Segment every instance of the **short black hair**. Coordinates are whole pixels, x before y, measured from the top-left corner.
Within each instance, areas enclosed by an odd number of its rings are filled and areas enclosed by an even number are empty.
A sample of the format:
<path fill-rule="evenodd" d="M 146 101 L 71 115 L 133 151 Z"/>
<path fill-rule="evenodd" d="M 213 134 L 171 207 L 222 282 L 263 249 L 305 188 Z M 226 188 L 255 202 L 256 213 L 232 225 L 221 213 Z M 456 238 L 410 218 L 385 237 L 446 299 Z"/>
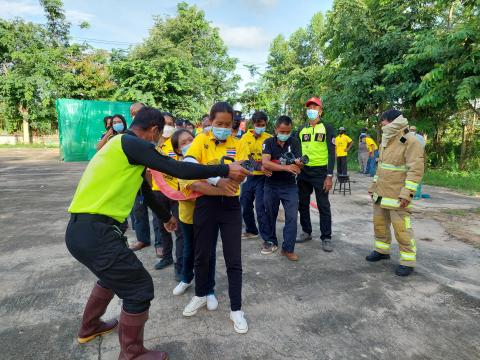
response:
<path fill-rule="evenodd" d="M 185 124 L 185 120 L 183 119 L 177 119 L 176 121 L 175 119 L 175 124 L 176 126 L 183 127 Z"/>
<path fill-rule="evenodd" d="M 252 122 L 255 123 L 260 122 L 258 121 L 263 121 L 268 122 L 268 117 L 266 113 L 262 111 L 257 111 L 253 113 L 252 118 Z"/>
<path fill-rule="evenodd" d="M 210 111 L 209 120 L 214 120 L 216 116 L 217 113 L 220 113 L 225 112 L 231 114 L 233 120 L 234 111 L 232 106 L 227 102 L 216 102 L 212 107 Z"/>
<path fill-rule="evenodd" d="M 201 117 L 201 121 L 205 120 L 205 118 L 208 118 L 209 120 L 209 114 L 205 114 Z"/>
<path fill-rule="evenodd" d="M 394 109 L 392 109 L 385 111 L 380 117 L 380 121 L 385 120 L 389 121 L 390 122 L 394 121 L 397 118 L 403 113 L 398 110 Z"/>
<path fill-rule="evenodd" d="M 275 126 L 277 127 L 283 124 L 288 126 L 293 124 L 293 122 L 291 118 L 285 115 L 281 115 L 277 120 Z"/>
<path fill-rule="evenodd" d="M 113 124 L 113 119 L 115 118 L 119 118 L 122 122 L 124 126 L 124 130 L 128 129 L 127 128 L 127 124 L 124 116 L 120 114 L 116 114 L 111 117 L 112 119 L 112 126 Z"/>
<path fill-rule="evenodd" d="M 162 112 L 162 116 L 165 118 L 167 116 L 172 118 L 175 123 L 176 118 L 175 117 L 172 113 L 168 112 Z"/>
<path fill-rule="evenodd" d="M 146 130 L 154 126 L 158 126 L 159 131 L 163 131 L 165 121 L 161 111 L 152 107 L 145 106 L 139 110 L 134 119 L 130 127 L 134 127 Z"/>
<path fill-rule="evenodd" d="M 103 120 L 105 129 L 107 126 L 108 120 L 110 120 L 114 118 L 111 116 L 105 116 Z"/>
<path fill-rule="evenodd" d="M 189 120 L 185 120 L 184 124 L 185 128 L 186 126 L 190 126 L 194 127 L 194 124 Z"/>
<path fill-rule="evenodd" d="M 184 129 L 179 129 L 174 132 L 171 137 L 171 140 L 172 146 L 174 150 L 179 148 L 179 141 L 180 135 L 184 134 L 182 133 L 187 133 L 194 137 L 194 135 L 190 130 L 186 129 L 182 128 Z"/>

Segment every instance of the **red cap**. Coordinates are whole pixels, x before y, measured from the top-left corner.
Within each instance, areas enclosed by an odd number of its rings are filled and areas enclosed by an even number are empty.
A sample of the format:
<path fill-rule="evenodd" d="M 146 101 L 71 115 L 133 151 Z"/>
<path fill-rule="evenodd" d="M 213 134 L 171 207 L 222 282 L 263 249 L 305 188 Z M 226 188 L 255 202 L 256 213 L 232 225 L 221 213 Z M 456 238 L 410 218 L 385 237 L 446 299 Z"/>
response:
<path fill-rule="evenodd" d="M 321 99 L 316 97 L 314 97 L 310 98 L 306 103 L 305 106 L 308 107 L 309 105 L 309 104 L 313 103 L 321 107 L 323 107 Z"/>

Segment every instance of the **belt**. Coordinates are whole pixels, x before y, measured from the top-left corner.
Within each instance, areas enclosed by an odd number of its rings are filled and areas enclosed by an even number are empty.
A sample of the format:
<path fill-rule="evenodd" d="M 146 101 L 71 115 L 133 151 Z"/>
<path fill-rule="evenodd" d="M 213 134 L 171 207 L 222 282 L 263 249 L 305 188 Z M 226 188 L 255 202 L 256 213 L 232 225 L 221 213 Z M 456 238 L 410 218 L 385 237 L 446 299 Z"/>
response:
<path fill-rule="evenodd" d="M 96 222 L 100 222 L 105 223 L 111 225 L 120 225 L 120 222 L 119 222 L 112 218 L 105 215 L 96 214 L 78 213 L 72 213 L 70 218 L 74 221 L 81 221 Z"/>

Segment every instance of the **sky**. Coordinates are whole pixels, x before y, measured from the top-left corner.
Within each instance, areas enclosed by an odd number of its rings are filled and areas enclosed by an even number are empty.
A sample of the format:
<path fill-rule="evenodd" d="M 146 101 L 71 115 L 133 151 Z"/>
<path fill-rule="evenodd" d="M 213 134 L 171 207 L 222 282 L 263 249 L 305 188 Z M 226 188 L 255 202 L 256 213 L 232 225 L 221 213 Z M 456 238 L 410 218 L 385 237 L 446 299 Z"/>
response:
<path fill-rule="evenodd" d="M 220 29 L 221 36 L 228 47 L 230 55 L 239 59 L 236 72 L 243 78 L 240 84 L 240 91 L 252 80 L 244 65 L 255 64 L 261 71 L 265 70 L 270 42 L 280 33 L 287 37 L 298 28 L 307 26 L 313 14 L 319 11 L 325 12 L 331 8 L 333 0 L 320 1 L 316 0 L 194 0 L 186 2 L 193 4 L 205 11 L 206 19 Z M 175 16 L 178 0 L 81 0 L 63 0 L 67 18 L 72 24 L 71 34 L 75 42 L 87 41 L 95 47 L 109 50 L 113 48 L 126 48 L 139 43 L 148 36 L 148 31 L 153 25 L 153 15 Z M 32 22 L 46 22 L 38 0 L 0 0 L 0 17 L 7 18 L 20 17 Z M 83 21 L 90 23 L 90 29 L 80 29 L 78 25 Z"/>

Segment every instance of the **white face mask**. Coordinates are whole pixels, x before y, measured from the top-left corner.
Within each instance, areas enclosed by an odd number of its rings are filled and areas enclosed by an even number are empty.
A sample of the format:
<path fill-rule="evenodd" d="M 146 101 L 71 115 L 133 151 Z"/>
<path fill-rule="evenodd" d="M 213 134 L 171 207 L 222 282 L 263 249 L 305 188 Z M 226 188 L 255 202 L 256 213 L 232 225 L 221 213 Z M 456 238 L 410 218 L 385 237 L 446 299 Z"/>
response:
<path fill-rule="evenodd" d="M 175 128 L 169 125 L 165 125 L 164 127 L 162 136 L 165 138 L 170 138 L 171 136 L 175 130 Z"/>

